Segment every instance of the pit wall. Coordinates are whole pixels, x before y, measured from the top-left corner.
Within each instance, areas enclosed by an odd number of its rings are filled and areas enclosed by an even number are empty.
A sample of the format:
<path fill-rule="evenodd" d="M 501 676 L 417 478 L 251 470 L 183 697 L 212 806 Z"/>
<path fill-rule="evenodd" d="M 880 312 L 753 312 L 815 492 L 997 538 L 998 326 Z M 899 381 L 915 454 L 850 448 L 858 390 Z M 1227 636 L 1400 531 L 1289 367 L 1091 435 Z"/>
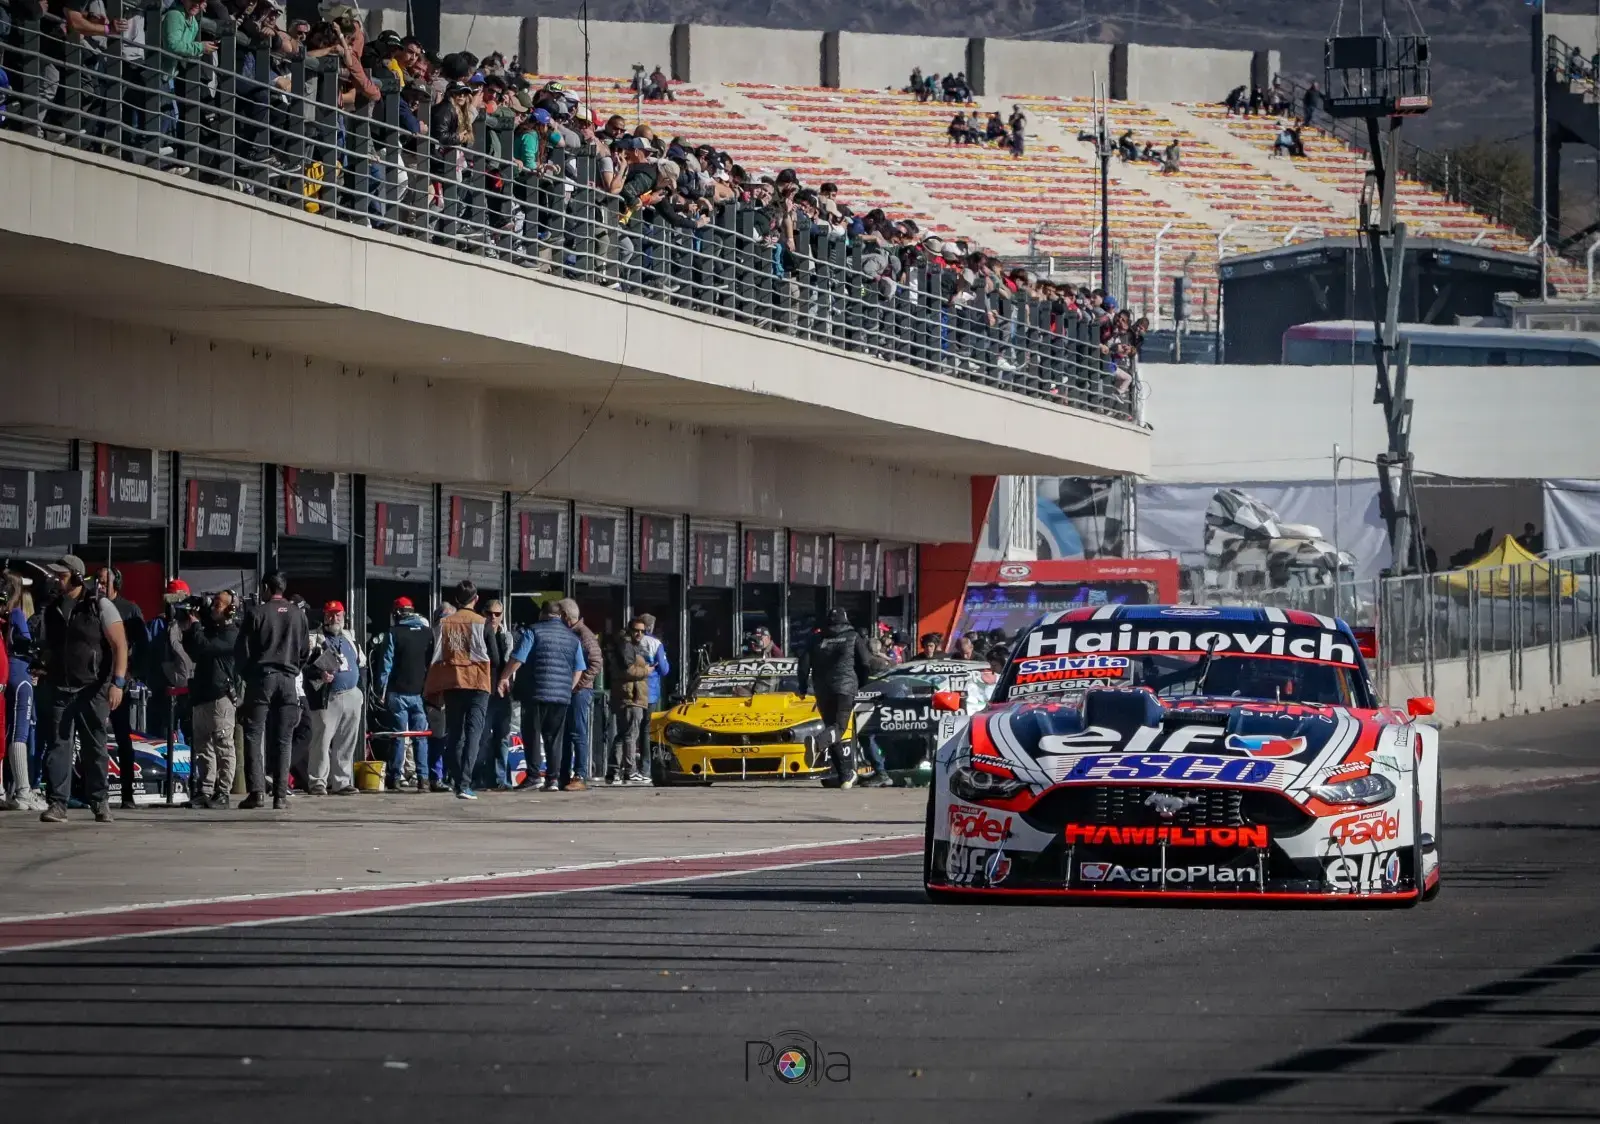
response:
<path fill-rule="evenodd" d="M 518 57 L 530 73 L 627 77 L 636 63 L 650 70 L 660 64 L 677 80 L 689 82 L 743 82 L 852 89 L 901 89 L 914 67 L 928 73 L 965 72 L 980 95 L 1035 94 L 1082 96 L 1108 92 L 1113 99 L 1144 101 L 1220 101 L 1234 85 L 1267 83 L 1278 70 L 1278 52 L 1110 44 L 951 38 L 707 25 L 589 21 L 587 68 L 582 21 L 550 17 L 489 17 L 452 13 L 441 16 L 441 49 L 446 52 L 469 50 L 480 57 L 498 49 L 507 58 Z M 404 10 L 373 10 L 367 17 L 370 34 L 384 29 L 405 30 Z"/>
<path fill-rule="evenodd" d="M 1385 700 L 1402 706 L 1406 698 L 1431 693 L 1436 702 L 1436 713 L 1440 726 L 1464 725 L 1587 703 L 1600 700 L 1600 656 L 1593 637 L 1551 645 L 1476 655 L 1476 674 L 1472 673 L 1466 658 L 1435 661 L 1430 685 L 1423 665 L 1399 665 L 1386 668 Z"/>

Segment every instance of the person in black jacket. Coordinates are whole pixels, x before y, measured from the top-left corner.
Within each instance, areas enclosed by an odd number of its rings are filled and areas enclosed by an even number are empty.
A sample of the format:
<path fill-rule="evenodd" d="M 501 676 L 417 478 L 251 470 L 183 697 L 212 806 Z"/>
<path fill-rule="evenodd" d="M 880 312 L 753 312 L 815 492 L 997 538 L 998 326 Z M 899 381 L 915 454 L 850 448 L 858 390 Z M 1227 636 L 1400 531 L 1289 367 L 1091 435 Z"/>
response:
<path fill-rule="evenodd" d="M 507 772 L 508 738 L 511 728 L 512 698 L 491 691 L 483 731 L 483 739 L 478 757 L 476 787 L 488 790 L 503 790 L 509 787 Z M 491 682 L 497 684 L 512 653 L 512 637 L 505 621 L 504 604 L 499 600 L 490 600 L 486 607 L 485 639 L 490 661 Z"/>
<path fill-rule="evenodd" d="M 835 608 L 830 614 L 828 626 L 814 635 L 799 657 L 798 674 L 798 692 L 802 698 L 814 688 L 819 714 L 827 727 L 837 787 L 848 789 L 854 785 L 854 765 L 852 751 L 842 734 L 852 709 L 859 684 L 870 676 L 870 654 L 865 638 L 850 624 L 847 611 Z"/>
<path fill-rule="evenodd" d="M 287 578 L 281 573 L 270 574 L 262 581 L 262 600 L 252 608 L 241 625 L 236 656 L 245 687 L 243 722 L 245 731 L 248 795 L 238 808 L 256 809 L 265 804 L 270 764 L 273 809 L 287 807 L 291 746 L 302 710 L 297 683 L 310 650 L 308 621 L 301 607 L 286 598 Z"/>
<path fill-rule="evenodd" d="M 239 630 L 235 617 L 233 593 L 226 590 L 213 595 L 204 621 L 191 615 L 180 619 L 184 649 L 195 663 L 188 689 L 194 735 L 192 749 L 191 808 L 228 808 L 236 767 L 234 732 L 239 692 L 234 662 Z"/>

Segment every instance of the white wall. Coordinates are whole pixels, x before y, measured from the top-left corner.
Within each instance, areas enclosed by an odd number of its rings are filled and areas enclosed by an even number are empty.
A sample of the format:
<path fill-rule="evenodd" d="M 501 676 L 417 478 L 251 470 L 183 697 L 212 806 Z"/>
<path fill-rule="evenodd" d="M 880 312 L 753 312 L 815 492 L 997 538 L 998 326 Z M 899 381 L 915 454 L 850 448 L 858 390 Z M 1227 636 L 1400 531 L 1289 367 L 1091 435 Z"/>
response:
<path fill-rule="evenodd" d="M 986 95 L 1037 94 L 1064 96 L 1092 96 L 1096 91 L 1096 82 L 1103 89 L 1110 80 L 1112 45 L 1101 43 L 1069 43 L 984 39 L 977 42 L 974 48 L 982 62 L 983 90 Z"/>
<path fill-rule="evenodd" d="M 1342 453 L 1371 460 L 1388 446 L 1379 407 L 1372 402 L 1375 373 L 1370 367 L 1329 367 L 1147 364 L 1142 370 L 1150 391 L 1145 417 L 1154 427 L 1151 478 L 1170 482 L 1228 479 L 1304 480 L 1332 474 L 1332 445 L 1339 442 Z M 1595 441 L 1593 419 L 1600 417 L 1600 380 L 1589 367 L 1491 368 L 1412 368 L 1409 389 L 1414 402 L 1412 445 L 1417 469 L 1451 476 L 1487 478 L 1600 478 L 1600 441 Z M 1373 475 L 1370 465 L 1347 465 L 1345 474 Z"/>
<path fill-rule="evenodd" d="M 924 75 L 962 73 L 967 70 L 968 39 L 863 33 L 842 31 L 828 34 L 824 47 L 824 82 L 846 89 L 903 89 L 913 68 L 920 67 Z"/>
<path fill-rule="evenodd" d="M 441 17 L 440 36 L 440 48 L 442 53 L 469 51 L 480 59 L 498 50 L 508 63 L 519 54 L 522 23 L 522 17 L 477 15 L 461 13 L 442 13 Z"/>
<path fill-rule="evenodd" d="M 816 86 L 822 83 L 822 32 L 744 27 L 689 25 L 679 34 L 686 37 L 685 49 L 674 65 L 683 80 L 698 82 L 754 81 L 782 85 Z"/>
<path fill-rule="evenodd" d="M 969 486 L 967 476 L 889 465 L 868 456 L 846 456 L 803 440 L 785 440 L 669 421 L 616 406 L 590 425 L 588 411 L 529 391 L 367 372 L 349 365 L 163 330 L 78 317 L 65 334 L 49 316 L 0 309 L 0 338 L 5 338 L 8 372 L 50 372 L 48 379 L 5 380 L 6 424 L 85 439 L 347 471 L 487 485 L 517 491 L 536 486 L 543 495 L 918 541 L 961 540 L 968 532 Z"/>
<path fill-rule="evenodd" d="M 591 20 L 589 24 L 589 72 L 593 77 L 631 78 L 633 64 L 643 64 L 647 73 L 657 65 L 670 73 L 672 69 L 672 45 L 673 25 L 661 23 L 629 23 Z M 584 42 L 582 21 L 539 16 L 526 20 L 525 36 L 530 36 L 533 42 L 524 46 L 523 60 L 542 74 L 578 75 L 584 73 Z"/>
<path fill-rule="evenodd" d="M 1117 94 L 1130 101 L 1157 102 L 1199 101 L 1214 102 L 1222 100 L 1231 89 L 1239 85 L 1249 85 L 1252 79 L 1253 51 L 1191 48 L 1129 44 L 1117 50 L 1126 52 L 1126 88 Z"/>

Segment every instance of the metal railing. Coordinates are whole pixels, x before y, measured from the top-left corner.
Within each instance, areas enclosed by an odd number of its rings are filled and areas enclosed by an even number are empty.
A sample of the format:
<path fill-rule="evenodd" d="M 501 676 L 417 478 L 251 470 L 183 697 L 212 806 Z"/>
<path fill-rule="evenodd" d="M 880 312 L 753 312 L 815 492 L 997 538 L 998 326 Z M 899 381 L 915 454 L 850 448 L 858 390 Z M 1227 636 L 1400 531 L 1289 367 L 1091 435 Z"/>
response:
<path fill-rule="evenodd" d="M 1247 593 L 1207 591 L 1203 569 L 1186 566 L 1181 572 L 1185 600 L 1195 603 L 1252 604 L 1309 611 L 1346 620 L 1354 627 L 1375 627 L 1379 643 L 1378 673 L 1381 678 L 1390 667 L 1416 667 L 1419 680 L 1431 693 L 1440 661 L 1464 660 L 1469 698 L 1481 691 L 1481 658 L 1488 654 L 1509 653 L 1512 682 L 1520 684 L 1524 655 L 1549 662 L 1550 683 L 1561 681 L 1561 645 L 1587 639 L 1590 648 L 1585 674 L 1600 676 L 1600 552 L 1551 560 L 1313 586 L 1255 590 Z"/>
<path fill-rule="evenodd" d="M 1511 229 L 1530 239 L 1539 235 L 1539 212 L 1534 200 L 1507 193 L 1504 183 L 1470 172 L 1446 153 L 1436 152 L 1403 140 L 1399 142 L 1400 154 L 1399 172 L 1482 215 L 1486 220 Z M 1355 118 L 1334 118 L 1320 105 L 1308 123 L 1364 155 L 1369 153 L 1369 140 L 1363 123 Z M 1280 83 L 1291 100 L 1291 111 L 1297 116 L 1302 115 L 1306 86 L 1288 75 L 1279 75 Z"/>
<path fill-rule="evenodd" d="M 272 203 L 575 281 L 586 282 L 863 356 L 910 365 L 994 388 L 1130 421 L 1137 387 L 1118 393 L 1116 368 L 1102 351 L 1098 327 L 1020 292 L 971 286 L 920 255 L 908 264 L 820 227 L 781 237 L 785 224 L 753 205 L 633 206 L 598 186 L 599 152 L 589 147 L 531 168 L 518 161 L 514 123 L 480 114 L 468 133 L 441 139 L 403 125 L 400 83 L 384 65 L 369 75 L 382 96 L 358 110 L 354 84 L 335 56 L 285 55 L 252 43 L 230 23 L 215 27 L 212 58 L 183 57 L 160 48 L 161 13 L 153 7 L 145 13 L 150 42 L 68 40 L 58 22 L 19 24 L 3 61 L 12 88 L 0 110 L 0 138 L 21 133 L 207 183 Z M 121 0 L 109 0 L 109 19 L 121 18 Z"/>

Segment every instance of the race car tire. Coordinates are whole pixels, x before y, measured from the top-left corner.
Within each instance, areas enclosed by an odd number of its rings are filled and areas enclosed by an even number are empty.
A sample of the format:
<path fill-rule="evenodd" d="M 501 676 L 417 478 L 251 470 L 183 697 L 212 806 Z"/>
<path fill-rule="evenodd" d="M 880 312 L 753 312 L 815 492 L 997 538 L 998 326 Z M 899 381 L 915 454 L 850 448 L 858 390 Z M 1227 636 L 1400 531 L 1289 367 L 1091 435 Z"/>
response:
<path fill-rule="evenodd" d="M 930 783 L 925 820 L 925 837 L 923 859 L 923 882 L 926 895 L 929 901 L 936 904 L 949 904 L 961 900 L 959 895 L 932 886 L 934 838 L 933 828 L 935 803 L 933 787 Z"/>
<path fill-rule="evenodd" d="M 1436 774 L 1436 783 L 1434 817 L 1434 852 L 1438 859 L 1438 877 L 1432 886 L 1424 890 L 1420 900 L 1431 901 L 1438 897 L 1442 886 L 1442 852 L 1440 848 L 1440 838 L 1442 834 L 1442 774 Z M 1420 845 L 1418 849 L 1419 864 L 1422 856 Z"/>

